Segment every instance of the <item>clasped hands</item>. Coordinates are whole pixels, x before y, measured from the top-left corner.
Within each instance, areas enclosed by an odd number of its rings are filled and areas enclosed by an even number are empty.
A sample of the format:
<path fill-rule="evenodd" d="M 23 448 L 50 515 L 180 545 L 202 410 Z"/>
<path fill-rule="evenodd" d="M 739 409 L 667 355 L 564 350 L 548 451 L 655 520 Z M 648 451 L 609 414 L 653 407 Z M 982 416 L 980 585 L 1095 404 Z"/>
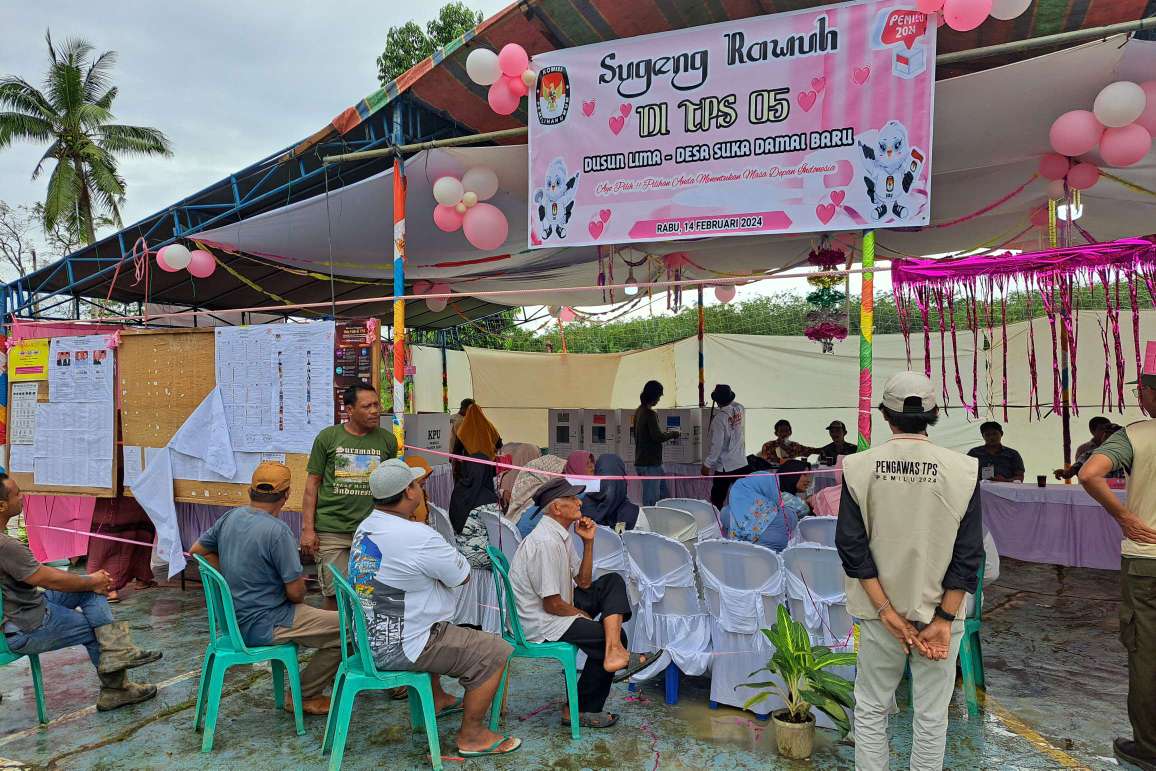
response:
<path fill-rule="evenodd" d="M 941 618 L 937 617 L 921 631 L 917 631 L 911 623 L 900 615 L 892 608 L 888 607 L 880 615 L 880 619 L 891 635 L 898 640 L 906 653 L 910 653 L 912 649 L 929 660 L 945 660 L 948 656 L 952 630 L 951 623 Z"/>

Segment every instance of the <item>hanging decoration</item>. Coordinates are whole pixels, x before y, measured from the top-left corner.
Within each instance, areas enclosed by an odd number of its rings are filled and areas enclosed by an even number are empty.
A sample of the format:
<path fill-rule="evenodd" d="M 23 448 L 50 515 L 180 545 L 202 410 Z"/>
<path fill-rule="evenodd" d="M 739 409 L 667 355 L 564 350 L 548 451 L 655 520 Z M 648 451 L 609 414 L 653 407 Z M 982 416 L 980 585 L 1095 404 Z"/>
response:
<path fill-rule="evenodd" d="M 165 272 L 172 273 L 185 269 L 193 276 L 197 278 L 207 278 L 213 274 L 217 266 L 216 260 L 212 253 L 204 249 L 198 249 L 191 251 L 181 243 L 174 243 L 163 247 L 156 252 L 156 262 L 159 268 Z"/>
<path fill-rule="evenodd" d="M 1144 158 L 1151 149 L 1156 129 L 1156 80 L 1139 83 L 1128 81 L 1118 81 L 1105 86 L 1095 98 L 1092 110 L 1072 110 L 1056 118 L 1049 131 L 1050 142 L 1055 154 L 1073 159 L 1097 149 L 1106 164 L 1115 167 L 1126 167 L 1134 165 Z M 1061 163 L 1050 153 L 1041 159 L 1040 174 L 1050 179 L 1060 179 Z"/>
<path fill-rule="evenodd" d="M 503 211 L 486 202 L 497 193 L 499 184 L 496 172 L 486 166 L 472 167 L 459 178 L 449 175 L 438 178 L 433 185 L 432 192 L 437 203 L 433 212 L 433 220 L 436 227 L 445 232 L 454 232 L 461 229 L 471 245 L 482 251 L 492 251 L 501 247 L 507 239 L 509 226 Z"/>
<path fill-rule="evenodd" d="M 535 83 L 536 75 L 529 65 L 529 56 L 523 47 L 515 43 L 508 43 L 496 54 L 490 49 L 478 48 L 470 53 L 466 61 L 466 71 L 469 78 L 478 85 L 488 87 L 487 102 L 498 115 L 510 115 L 517 110 L 521 100 Z"/>
<path fill-rule="evenodd" d="M 808 256 L 808 262 L 819 269 L 820 274 L 809 276 L 807 281 L 817 288 L 805 298 L 812 309 L 806 315 L 807 326 L 804 332 L 808 338 L 821 344 L 822 353 L 834 353 L 834 342 L 844 340 L 849 332 L 843 321 L 842 307 L 847 295 L 834 287 L 843 282 L 842 276 L 821 274 L 841 269 L 847 259 L 844 250 L 832 247 L 830 239 L 824 236 L 816 247 L 811 250 Z"/>
<path fill-rule="evenodd" d="M 685 277 L 684 270 L 688 264 L 686 252 L 674 252 L 666 255 L 662 258 L 666 273 L 666 281 L 679 282 Z M 667 293 L 667 309 L 677 312 L 681 309 L 682 299 L 682 288 L 680 284 L 675 284 Z"/>
<path fill-rule="evenodd" d="M 915 6 L 917 10 L 929 16 L 934 16 L 938 27 L 945 24 L 954 30 L 964 32 L 976 29 L 989 17 L 1001 20 L 1011 20 L 1023 14 L 1031 4 L 1031 0 L 915 0 Z"/>

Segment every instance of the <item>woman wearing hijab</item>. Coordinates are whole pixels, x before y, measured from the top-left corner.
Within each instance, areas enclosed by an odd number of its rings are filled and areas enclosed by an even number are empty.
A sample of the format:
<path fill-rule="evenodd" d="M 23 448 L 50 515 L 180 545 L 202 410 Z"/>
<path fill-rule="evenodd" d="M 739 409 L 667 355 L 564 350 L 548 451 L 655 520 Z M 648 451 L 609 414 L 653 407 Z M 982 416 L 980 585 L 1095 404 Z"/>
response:
<path fill-rule="evenodd" d="M 544 484 L 562 474 L 566 464 L 565 459 L 552 455 L 546 455 L 526 464 L 528 470 L 520 472 L 514 483 L 510 506 L 505 516 L 516 525 L 525 538 L 540 519 L 539 513 L 533 502 L 533 495 Z"/>
<path fill-rule="evenodd" d="M 432 472 L 432 467 L 423 457 L 415 455 L 407 455 L 403 460 L 409 467 L 424 470 L 424 475 L 417 480 L 422 492 L 422 499 L 419 503 L 411 518 L 411 520 L 428 523 L 429 521 L 429 503 L 425 488 L 425 484 Z"/>
<path fill-rule="evenodd" d="M 809 501 L 813 478 L 808 472 L 811 467 L 806 462 L 794 460 L 782 464 L 779 470 L 779 478 L 780 490 L 790 506 L 799 513 L 800 518 L 811 514 Z"/>
<path fill-rule="evenodd" d="M 782 551 L 786 546 L 802 511 L 807 507 L 794 495 L 782 493 L 777 475 L 766 473 L 757 473 L 737 481 L 731 488 L 724 518 L 727 523 L 727 537 L 761 545 L 776 551 Z"/>
<path fill-rule="evenodd" d="M 579 450 L 571 453 L 567 458 L 563 471 L 566 476 L 580 477 L 594 475 L 595 461 L 594 455 L 590 451 Z"/>
<path fill-rule="evenodd" d="M 613 528 L 621 521 L 627 530 L 634 529 L 639 515 L 639 507 L 627 499 L 627 482 L 623 479 L 608 479 L 604 477 L 622 477 L 626 475 L 626 467 L 622 458 L 614 454 L 604 454 L 598 458 L 593 473 L 600 477 L 600 490 L 586 494 L 582 510 L 583 515 L 589 517 L 597 524 Z"/>
<path fill-rule="evenodd" d="M 504 456 L 508 456 L 507 462 L 511 465 L 517 467 L 525 467 L 528 463 L 542 456 L 538 447 L 530 444 L 513 442 L 503 445 L 502 450 Z M 504 510 L 509 510 L 513 489 L 516 479 L 520 472 L 518 469 L 503 469 L 498 472 L 497 479 L 499 490 L 499 503 Z"/>
<path fill-rule="evenodd" d="M 470 404 L 454 436 L 452 450 L 453 454 L 473 456 L 479 454 L 490 460 L 494 459 L 503 442 L 497 430 L 484 414 L 481 408 L 476 404 Z M 461 468 L 463 463 L 455 463 L 455 475 Z"/>

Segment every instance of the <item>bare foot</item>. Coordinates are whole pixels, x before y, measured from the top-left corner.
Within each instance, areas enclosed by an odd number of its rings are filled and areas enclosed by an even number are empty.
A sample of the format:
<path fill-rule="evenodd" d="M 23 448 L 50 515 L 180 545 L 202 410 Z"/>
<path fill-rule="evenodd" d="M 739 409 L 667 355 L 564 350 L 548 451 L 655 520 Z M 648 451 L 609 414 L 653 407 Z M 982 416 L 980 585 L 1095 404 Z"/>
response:
<path fill-rule="evenodd" d="M 440 712 L 445 709 L 454 706 L 458 703 L 458 697 L 457 697 L 443 691 L 441 693 L 434 693 L 435 712 Z"/>
<path fill-rule="evenodd" d="M 466 733 L 465 729 L 458 733 L 456 745 L 460 751 L 471 752 L 477 752 L 489 749 L 497 742 L 503 738 L 503 734 L 495 733 L 483 727 Z M 507 741 L 503 742 L 498 749 L 505 750 L 512 748 L 518 741 L 511 736 Z"/>
<path fill-rule="evenodd" d="M 321 716 L 328 715 L 331 704 L 331 700 L 329 696 L 323 695 L 302 700 L 302 708 L 303 714 L 315 716 Z M 288 712 L 293 712 L 292 696 L 288 696 L 283 707 Z"/>
<path fill-rule="evenodd" d="M 619 645 L 609 650 L 604 659 L 604 670 L 612 673 L 617 672 L 625 668 L 629 665 L 629 653 L 623 646 Z"/>

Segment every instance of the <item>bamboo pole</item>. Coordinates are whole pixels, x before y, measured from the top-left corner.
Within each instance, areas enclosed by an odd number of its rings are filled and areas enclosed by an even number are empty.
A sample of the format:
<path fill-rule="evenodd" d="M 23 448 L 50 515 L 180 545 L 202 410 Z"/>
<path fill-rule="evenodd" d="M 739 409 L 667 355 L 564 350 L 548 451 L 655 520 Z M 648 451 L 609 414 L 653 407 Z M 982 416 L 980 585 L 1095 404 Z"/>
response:
<path fill-rule="evenodd" d="M 395 157 L 393 165 L 393 204 L 394 220 L 393 243 L 393 289 L 395 297 L 393 304 L 393 372 L 392 395 L 393 429 L 399 448 L 404 447 L 405 373 L 405 310 L 404 289 L 405 271 L 405 245 L 406 225 L 405 221 L 406 183 L 403 166 L 399 157 Z"/>
<path fill-rule="evenodd" d="M 868 449 L 871 443 L 872 411 L 871 407 L 872 391 L 874 316 L 873 309 L 873 273 L 875 253 L 875 231 L 866 231 L 862 238 L 862 280 L 860 322 L 860 370 L 858 424 L 858 447 L 860 451 Z"/>

